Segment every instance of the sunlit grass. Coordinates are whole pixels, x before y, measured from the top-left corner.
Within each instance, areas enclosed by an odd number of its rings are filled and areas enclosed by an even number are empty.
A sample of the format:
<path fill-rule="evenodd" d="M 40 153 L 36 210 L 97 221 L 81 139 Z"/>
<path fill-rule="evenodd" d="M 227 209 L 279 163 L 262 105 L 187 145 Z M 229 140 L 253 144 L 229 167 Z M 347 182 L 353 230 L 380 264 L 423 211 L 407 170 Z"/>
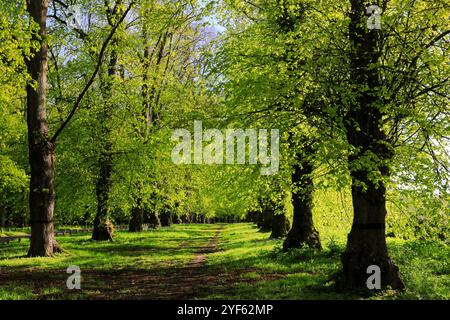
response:
<path fill-rule="evenodd" d="M 345 234 L 340 234 L 333 232 L 328 236 L 322 237 L 323 250 L 319 252 L 307 249 L 300 249 L 292 250 L 286 253 L 281 251 L 281 240 L 269 240 L 270 233 L 261 233 L 252 225 L 247 224 L 229 225 L 222 234 L 221 251 L 212 254 L 208 260 L 208 266 L 221 269 L 225 272 L 232 272 L 239 269 L 252 269 L 241 274 L 241 278 L 250 280 L 238 283 L 231 289 L 226 290 L 222 293 L 218 291 L 211 294 L 208 298 L 234 299 L 360 299 L 361 297 L 335 291 L 333 284 L 333 276 L 341 269 L 340 255 L 345 249 Z M 369 297 L 371 299 L 450 299 L 450 248 L 443 243 L 416 241 L 407 241 L 398 239 L 388 238 L 388 244 L 391 256 L 400 269 L 401 276 L 405 283 L 407 289 L 400 293 L 388 290 Z"/>
<path fill-rule="evenodd" d="M 333 276 L 341 267 L 340 256 L 345 248 L 345 233 L 333 232 L 321 234 L 323 250 L 319 252 L 307 249 L 298 249 L 287 252 L 281 252 L 281 240 L 269 240 L 270 233 L 262 233 L 252 224 L 229 224 L 225 225 L 179 225 L 136 233 L 117 231 L 113 242 L 97 242 L 90 240 L 91 234 L 81 233 L 56 238 L 66 252 L 51 258 L 25 258 L 29 243 L 28 239 L 0 245 L 0 273 L 5 277 L 0 284 L 0 299 L 30 299 L 63 297 L 68 299 L 95 298 L 99 296 L 101 288 L 108 287 L 108 279 L 97 276 L 84 291 L 67 293 L 64 288 L 67 275 L 65 271 L 69 265 L 78 265 L 81 269 L 108 273 L 122 270 L 154 273 L 186 265 L 198 256 L 198 250 L 209 242 L 218 229 L 222 228 L 216 251 L 207 255 L 205 270 L 224 280 L 210 289 L 202 298 L 239 299 L 362 299 L 360 297 L 336 291 L 333 285 Z M 391 256 L 400 269 L 401 276 L 406 286 L 405 292 L 384 291 L 366 299 L 450 299 L 450 248 L 445 244 L 436 242 L 387 238 Z M 38 278 L 20 282 L 8 281 L 9 272 L 46 277 L 47 273 L 52 275 L 52 282 L 46 286 L 41 286 Z M 134 291 L 132 285 L 119 288 L 120 294 L 133 296 Z"/>

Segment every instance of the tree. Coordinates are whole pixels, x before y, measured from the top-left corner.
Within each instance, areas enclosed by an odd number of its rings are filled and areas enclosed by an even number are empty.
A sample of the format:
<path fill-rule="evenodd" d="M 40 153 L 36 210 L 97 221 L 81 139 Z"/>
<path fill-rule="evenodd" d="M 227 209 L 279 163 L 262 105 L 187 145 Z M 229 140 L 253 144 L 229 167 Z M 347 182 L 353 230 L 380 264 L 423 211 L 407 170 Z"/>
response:
<path fill-rule="evenodd" d="M 342 256 L 344 285 L 351 288 L 364 288 L 367 278 L 367 268 L 371 265 L 376 265 L 380 267 L 383 286 L 390 286 L 395 289 L 402 289 L 404 286 L 398 274 L 398 269 L 391 260 L 388 254 L 385 235 L 386 201 L 385 197 L 386 189 L 384 180 L 373 181 L 370 176 L 373 171 L 378 172 L 383 178 L 389 176 L 389 170 L 386 163 L 392 159 L 393 153 L 381 124 L 382 116 L 380 109 L 381 102 L 374 92 L 379 90 L 381 80 L 377 68 L 372 66 L 378 61 L 377 42 L 377 30 L 368 30 L 365 24 L 367 1 L 351 0 L 349 35 L 352 46 L 350 68 L 353 84 L 359 89 L 346 117 L 346 132 L 348 141 L 355 151 L 348 159 L 352 181 L 352 196 L 354 212 L 354 218 L 351 231 L 348 236 L 347 248 Z M 354 165 L 371 155 L 375 155 L 379 161 L 370 168 Z"/>
<path fill-rule="evenodd" d="M 27 85 L 27 118 L 30 171 L 30 210 L 31 236 L 29 256 L 51 256 L 60 250 L 58 245 L 54 238 L 53 214 L 55 203 L 54 177 L 55 167 L 55 144 L 58 136 L 70 121 L 77 110 L 84 96 L 94 81 L 99 69 L 106 48 L 118 26 L 123 20 L 130 7 L 124 13 L 103 43 L 98 62 L 96 67 L 85 87 L 78 97 L 69 115 L 52 137 L 49 136 L 46 109 L 47 77 L 48 65 L 47 22 L 48 0 L 28 0 L 27 9 L 32 21 L 38 26 L 38 32 L 33 34 L 32 39 L 34 43 L 30 48 L 31 56 L 25 59 L 29 75 L 33 82 Z"/>
<path fill-rule="evenodd" d="M 435 21 L 426 13 L 429 3 L 422 8 L 415 8 L 415 4 L 399 10 L 398 14 L 404 14 L 404 9 L 408 10 L 412 18 L 418 21 L 426 17 L 433 25 L 426 24 L 425 28 L 409 30 L 406 42 L 420 34 L 427 40 L 402 49 L 400 53 L 390 46 L 394 43 L 405 43 L 405 39 L 399 39 L 398 33 L 390 33 L 382 29 L 368 29 L 365 15 L 370 2 L 352 0 L 350 11 L 349 39 L 351 46 L 349 53 L 349 73 L 352 80 L 351 84 L 356 91 L 345 117 L 345 126 L 348 142 L 352 149 L 348 157 L 350 173 L 352 178 L 352 193 L 354 213 L 354 219 L 346 250 L 342 257 L 344 286 L 352 288 L 365 288 L 366 270 L 370 264 L 380 266 L 383 287 L 389 286 L 401 290 L 404 286 L 399 276 L 398 269 L 389 257 L 386 244 L 385 232 L 386 208 L 386 187 L 390 180 L 392 163 L 396 158 L 396 142 L 403 133 L 398 126 L 401 121 L 408 128 L 424 102 L 436 116 L 445 110 L 446 103 L 440 97 L 448 97 L 448 92 L 442 87 L 449 84 L 448 69 L 442 59 L 441 43 L 450 33 L 447 22 Z M 438 5 L 435 9 L 438 15 L 449 11 L 443 6 Z M 436 132 L 437 126 L 425 129 L 426 135 Z M 404 27 L 402 23 L 387 27 L 400 30 Z M 432 100 L 422 100 L 424 95 L 429 94 Z M 388 3 L 384 1 L 382 10 L 386 12 Z M 412 107 L 412 112 L 405 112 L 406 105 Z M 395 58 L 393 68 L 385 68 L 393 63 Z"/>
<path fill-rule="evenodd" d="M 108 60 L 106 68 L 106 73 L 100 75 L 101 83 L 100 88 L 105 105 L 100 110 L 97 121 L 100 125 L 100 134 L 98 137 L 100 148 L 100 152 L 98 160 L 98 167 L 99 171 L 96 183 L 97 212 L 94 221 L 94 229 L 92 235 L 92 240 L 113 240 L 113 230 L 110 215 L 109 198 L 112 186 L 113 156 L 113 147 L 111 133 L 112 130 L 109 123 L 113 110 L 119 106 L 114 101 L 113 83 L 118 74 L 117 66 L 119 57 L 117 46 L 120 44 L 116 34 L 111 40 L 111 50 L 108 55 Z M 106 16 L 108 23 L 111 28 L 115 26 L 125 10 L 123 0 L 117 0 L 112 7 L 109 2 L 105 2 Z"/>
<path fill-rule="evenodd" d="M 304 144 L 304 148 L 305 152 L 299 151 L 296 152 L 297 157 L 292 174 L 292 189 L 293 219 L 292 226 L 283 244 L 283 249 L 287 250 L 291 248 L 299 248 L 306 244 L 309 248 L 321 249 L 321 245 L 318 231 L 314 228 L 312 208 L 313 209 L 313 188 L 314 186 L 312 178 L 313 172 L 313 167 L 310 155 L 315 152 L 307 149 L 315 148 L 310 144 Z"/>
<path fill-rule="evenodd" d="M 27 84 L 27 117 L 30 175 L 30 196 L 29 200 L 30 210 L 31 236 L 29 256 L 50 256 L 61 250 L 54 238 L 53 214 L 55 198 L 54 183 L 54 158 L 55 146 L 49 137 L 46 110 L 47 72 L 48 64 L 48 49 L 46 29 L 48 5 L 48 0 L 29 0 L 27 4 L 27 11 L 32 19 L 39 27 L 39 31 L 32 36 L 37 45 L 31 47 L 32 56 L 26 59 L 27 68 L 31 78 L 35 82 Z"/>

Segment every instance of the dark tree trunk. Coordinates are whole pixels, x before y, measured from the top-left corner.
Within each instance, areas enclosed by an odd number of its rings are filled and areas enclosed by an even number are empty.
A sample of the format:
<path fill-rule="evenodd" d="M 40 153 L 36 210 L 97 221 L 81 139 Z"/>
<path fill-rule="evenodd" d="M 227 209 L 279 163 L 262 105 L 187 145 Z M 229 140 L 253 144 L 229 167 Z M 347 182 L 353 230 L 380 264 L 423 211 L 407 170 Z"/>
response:
<path fill-rule="evenodd" d="M 173 214 L 172 220 L 174 224 L 180 224 L 181 222 L 181 221 L 177 213 L 175 211 Z"/>
<path fill-rule="evenodd" d="M 246 216 L 245 218 L 245 222 L 249 222 L 258 223 L 259 216 L 258 212 L 254 211 L 248 211 Z"/>
<path fill-rule="evenodd" d="M 343 268 L 343 278 L 345 287 L 356 289 L 366 289 L 366 283 L 368 276 L 367 269 L 371 264 L 380 267 L 381 273 L 381 283 L 382 287 L 390 286 L 394 289 L 401 289 L 405 287 L 399 277 L 398 269 L 389 257 L 386 244 L 385 229 L 385 218 L 386 214 L 385 199 L 385 188 L 382 184 L 375 186 L 371 181 L 366 181 L 367 190 L 363 190 L 359 183 L 364 180 L 359 177 L 353 184 L 352 189 L 353 205 L 355 213 L 352 228 L 348 236 L 347 248 L 342 256 Z"/>
<path fill-rule="evenodd" d="M 5 207 L 3 207 L 0 203 L 0 227 L 4 228 L 5 226 L 6 228 L 6 211 Z"/>
<path fill-rule="evenodd" d="M 290 227 L 289 221 L 284 212 L 283 213 L 279 213 L 274 215 L 272 221 L 272 232 L 270 236 L 271 239 L 276 239 L 281 238 L 286 236 Z"/>
<path fill-rule="evenodd" d="M 99 175 L 96 186 L 97 206 L 97 212 L 94 221 L 94 229 L 92 239 L 100 241 L 113 240 L 113 226 L 110 220 L 109 199 L 109 195 L 112 185 L 111 179 L 113 167 L 112 145 L 111 138 L 111 129 L 109 123 L 111 114 L 116 106 L 110 100 L 113 95 L 113 84 L 114 78 L 117 74 L 118 51 L 114 48 L 110 54 L 107 67 L 107 76 L 101 79 L 101 84 L 102 96 L 106 103 L 104 107 L 99 114 L 99 122 L 101 126 L 100 134 L 99 138 L 101 151 L 99 159 Z M 116 3 L 118 10 L 112 10 L 106 7 L 106 14 L 109 25 L 114 28 L 116 19 L 123 13 L 122 0 L 118 0 Z M 112 49 L 118 45 L 117 37 L 111 40 Z"/>
<path fill-rule="evenodd" d="M 48 58 L 48 49 L 46 35 L 46 23 L 48 4 L 48 0 L 29 0 L 27 4 L 27 10 L 31 17 L 39 26 L 39 31 L 37 35 L 33 34 L 32 40 L 39 43 L 38 48 L 31 47 L 32 58 L 26 60 L 27 70 L 34 83 L 27 84 L 27 119 L 30 172 L 30 193 L 29 198 L 31 233 L 30 245 L 28 256 L 51 256 L 60 249 L 54 238 L 54 231 L 53 218 L 55 197 L 54 184 L 54 153 L 55 147 L 48 136 L 48 128 L 46 110 L 46 93 Z"/>
<path fill-rule="evenodd" d="M 132 214 L 129 224 L 129 232 L 142 232 L 143 230 L 144 210 L 141 199 L 136 200 L 136 204 L 132 209 L 131 215 Z"/>
<path fill-rule="evenodd" d="M 318 231 L 314 228 L 312 212 L 313 206 L 313 181 L 311 177 L 313 170 L 313 166 L 306 160 L 299 159 L 301 163 L 294 166 L 294 171 L 292 175 L 292 181 L 294 188 L 292 192 L 293 216 L 293 224 L 283 244 L 283 249 L 287 250 L 291 248 L 300 248 L 305 245 L 311 248 L 321 249 L 320 237 Z"/>
<path fill-rule="evenodd" d="M 110 189 L 112 185 L 111 181 L 112 167 L 112 157 L 110 153 L 111 148 L 109 143 L 107 142 L 101 155 L 99 161 L 99 165 L 100 173 L 96 185 L 97 207 L 97 212 L 94 221 L 94 228 L 92 238 L 94 240 L 103 241 L 108 240 L 112 241 L 113 237 L 112 230 L 113 232 L 112 224 L 110 220 L 109 203 L 108 205 Z"/>
<path fill-rule="evenodd" d="M 147 209 L 147 212 L 146 212 L 148 220 L 149 228 L 157 228 L 161 226 L 160 218 L 159 217 L 155 209 Z"/>
<path fill-rule="evenodd" d="M 262 212 L 261 212 L 259 221 L 258 226 L 261 232 L 267 232 L 272 230 L 272 224 L 273 220 L 274 212 L 273 208 L 267 206 L 265 207 L 264 207 Z"/>
<path fill-rule="evenodd" d="M 161 226 L 165 226 L 163 227 L 170 226 L 172 223 L 172 212 L 170 208 L 164 208 L 160 215 Z"/>
<path fill-rule="evenodd" d="M 383 115 L 379 107 L 384 104 L 378 93 L 380 86 L 380 75 L 376 67 L 379 58 L 378 47 L 379 30 L 370 30 L 366 28 L 365 15 L 366 7 L 371 3 L 361 0 L 352 0 L 351 5 L 349 34 L 353 47 L 351 55 L 351 74 L 356 88 L 361 88 L 356 93 L 355 103 L 350 106 L 346 121 L 347 138 L 349 143 L 355 150 L 349 157 L 349 168 L 352 179 L 352 191 L 354 215 L 352 229 L 348 236 L 348 240 L 346 249 L 342 256 L 343 270 L 342 278 L 343 286 L 350 289 L 367 290 L 366 282 L 368 278 L 367 268 L 372 265 L 378 266 L 381 270 L 381 284 L 383 288 L 390 286 L 394 289 L 402 289 L 404 285 L 400 279 L 398 269 L 390 259 L 386 245 L 385 230 L 386 205 L 384 180 L 389 177 L 388 163 L 392 159 L 394 152 L 387 139 L 382 127 Z M 366 157 L 371 154 L 378 156 L 377 161 L 371 161 Z M 374 173 L 379 173 L 383 180 L 373 181 Z"/>
<path fill-rule="evenodd" d="M 182 223 L 185 224 L 190 223 L 189 216 L 187 215 L 182 215 L 181 218 Z"/>
<path fill-rule="evenodd" d="M 84 226 L 85 224 L 85 226 L 89 224 L 90 224 L 91 216 L 90 208 L 88 207 L 86 207 L 85 213 L 83 215 L 82 222 Z"/>

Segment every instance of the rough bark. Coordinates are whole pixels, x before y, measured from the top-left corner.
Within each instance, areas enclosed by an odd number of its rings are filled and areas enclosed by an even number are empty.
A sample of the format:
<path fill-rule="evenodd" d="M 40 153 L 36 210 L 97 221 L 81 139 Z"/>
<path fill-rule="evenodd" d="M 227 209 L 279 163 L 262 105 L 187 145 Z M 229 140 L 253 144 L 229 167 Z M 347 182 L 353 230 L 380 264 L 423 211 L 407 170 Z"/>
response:
<path fill-rule="evenodd" d="M 301 163 L 294 166 L 294 171 L 292 175 L 292 182 L 294 186 L 294 190 L 292 192 L 293 216 L 293 221 L 292 226 L 283 244 L 283 249 L 287 250 L 291 248 L 299 248 L 306 246 L 316 249 L 321 249 L 320 237 L 318 231 L 314 228 L 312 212 L 313 206 L 313 181 L 311 177 L 313 166 L 305 159 L 298 159 Z"/>
<path fill-rule="evenodd" d="M 27 70 L 34 83 L 29 83 L 26 88 L 27 98 L 27 113 L 28 145 L 30 169 L 30 192 L 29 199 L 31 232 L 30 247 L 27 256 L 51 256 L 60 249 L 54 237 L 54 229 L 53 220 L 55 196 L 54 185 L 54 154 L 55 148 L 48 135 L 48 128 L 46 110 L 46 92 L 48 61 L 48 49 L 46 35 L 46 24 L 48 5 L 48 0 L 29 0 L 27 4 L 27 10 L 32 20 L 39 25 L 38 35 L 33 34 L 32 41 L 39 43 L 37 48 L 31 47 L 31 57 L 26 59 Z"/>
<path fill-rule="evenodd" d="M 385 195 L 386 191 L 383 180 L 389 177 L 388 163 L 392 158 L 394 154 L 382 126 L 383 115 L 379 108 L 383 103 L 377 92 L 381 82 L 379 72 L 375 66 L 379 59 L 378 46 L 379 30 L 367 30 L 365 23 L 365 11 L 370 2 L 359 0 L 352 0 L 351 5 L 349 34 L 353 49 L 350 57 L 352 78 L 356 85 L 364 88 L 356 93 L 355 103 L 351 105 L 345 122 L 348 142 L 357 150 L 349 156 L 349 167 L 352 180 L 352 191 L 354 215 L 352 229 L 348 236 L 347 247 L 342 256 L 343 269 L 342 278 L 342 285 L 347 288 L 359 290 L 367 290 L 366 282 L 368 277 L 367 268 L 371 265 L 377 265 L 381 270 L 381 284 L 383 288 L 389 286 L 396 290 L 405 287 L 399 277 L 398 269 L 389 257 L 386 244 L 385 231 L 386 203 Z M 368 154 L 377 154 L 378 160 L 368 166 L 356 165 Z M 379 181 L 374 181 L 370 178 L 373 172 L 379 172 L 384 179 Z"/>
<path fill-rule="evenodd" d="M 345 287 L 355 289 L 366 289 L 366 282 L 368 277 L 367 268 L 371 265 L 377 265 L 381 271 L 381 284 L 383 288 L 389 286 L 395 289 L 403 289 L 404 286 L 399 276 L 398 269 L 389 257 L 386 244 L 385 229 L 385 218 L 386 214 L 385 199 L 385 187 L 382 185 L 375 186 L 372 182 L 366 181 L 367 190 L 363 190 L 363 188 L 358 185 L 353 184 L 352 188 L 353 204 L 355 214 L 352 228 L 348 236 L 347 246 L 345 251 L 342 256 L 343 270 L 343 283 Z M 364 179 L 358 179 L 358 183 Z"/>

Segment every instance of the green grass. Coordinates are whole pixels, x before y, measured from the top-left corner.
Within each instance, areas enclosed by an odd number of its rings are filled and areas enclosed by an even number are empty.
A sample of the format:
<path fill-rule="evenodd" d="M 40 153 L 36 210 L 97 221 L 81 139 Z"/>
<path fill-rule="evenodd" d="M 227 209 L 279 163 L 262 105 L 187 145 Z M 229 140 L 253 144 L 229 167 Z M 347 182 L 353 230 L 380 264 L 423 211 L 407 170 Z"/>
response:
<path fill-rule="evenodd" d="M 6 278 L 10 273 L 18 274 L 26 272 L 36 274 L 52 272 L 58 276 L 53 276 L 61 285 L 59 292 L 64 290 L 67 275 L 65 271 L 69 265 L 78 265 L 81 270 L 108 271 L 115 272 L 123 270 L 147 270 L 151 272 L 156 269 L 168 268 L 185 264 L 195 258 L 197 247 L 205 244 L 213 233 L 208 231 L 212 226 L 179 225 L 174 227 L 164 228 L 137 233 L 130 233 L 123 231 L 117 231 L 113 242 L 97 242 L 90 240 L 91 236 L 88 232 L 58 237 L 57 240 L 64 249 L 65 253 L 57 254 L 52 258 L 29 258 L 25 256 L 29 246 L 29 239 L 24 239 L 20 242 L 14 241 L 9 244 L 0 244 L 0 299 L 30 299 L 37 298 L 52 291 L 58 291 L 58 288 L 36 288 L 37 281 L 20 281 L 16 283 L 10 279 L 3 280 L 2 273 Z M 101 279 L 96 278 L 96 284 L 100 287 L 105 286 Z M 72 298 L 73 294 L 62 297 L 65 298 Z"/>
<path fill-rule="evenodd" d="M 209 243 L 219 227 L 223 227 L 215 252 L 207 254 L 206 261 L 195 281 L 203 282 L 202 274 L 215 283 L 208 282 L 188 285 L 199 286 L 195 298 L 210 299 L 358 299 L 362 297 L 334 291 L 332 277 L 340 268 L 340 253 L 345 249 L 345 233 L 334 232 L 321 234 L 324 248 L 320 253 L 306 249 L 293 250 L 287 253 L 280 252 L 281 240 L 269 240 L 269 233 L 261 233 L 251 224 L 228 224 L 224 225 L 180 225 L 137 233 L 117 231 L 114 242 L 95 242 L 90 240 L 90 234 L 85 233 L 56 237 L 66 252 L 51 258 L 26 258 L 29 240 L 0 245 L 0 299 L 71 299 L 127 297 L 131 298 L 151 296 L 153 288 L 152 283 L 160 283 L 158 290 L 176 291 L 177 280 L 171 280 L 182 266 L 188 266 L 199 254 L 199 249 Z M 368 299 L 450 299 L 450 248 L 441 242 L 410 241 L 388 238 L 388 244 L 391 255 L 398 266 L 407 289 L 403 292 L 384 291 Z M 65 282 L 68 276 L 65 271 L 69 265 L 78 265 L 82 271 L 83 291 L 70 291 L 65 288 Z M 187 277 L 196 275 L 186 273 Z"/>
<path fill-rule="evenodd" d="M 333 275 L 341 268 L 340 255 L 345 247 L 345 233 L 338 237 L 335 232 L 323 236 L 323 243 L 324 249 L 320 252 L 307 249 L 292 250 L 286 253 L 281 251 L 282 240 L 268 240 L 269 233 L 261 233 L 253 226 L 246 224 L 228 225 L 222 236 L 221 251 L 212 254 L 208 260 L 208 266 L 222 269 L 225 272 L 236 272 L 236 270 L 252 270 L 243 274 L 247 281 L 236 284 L 231 290 L 223 288 L 226 293 L 213 293 L 208 298 L 228 299 L 360 299 L 360 297 L 338 292 L 333 287 Z M 388 245 L 392 257 L 400 269 L 401 276 L 407 288 L 404 292 L 399 293 L 391 291 L 386 291 L 370 297 L 370 299 L 450 299 L 450 248 L 442 243 L 418 241 L 407 241 L 388 238 Z"/>
<path fill-rule="evenodd" d="M 15 231 L 0 231 L 0 237 L 7 237 L 18 236 L 25 235 L 29 234 L 29 232 Z"/>

